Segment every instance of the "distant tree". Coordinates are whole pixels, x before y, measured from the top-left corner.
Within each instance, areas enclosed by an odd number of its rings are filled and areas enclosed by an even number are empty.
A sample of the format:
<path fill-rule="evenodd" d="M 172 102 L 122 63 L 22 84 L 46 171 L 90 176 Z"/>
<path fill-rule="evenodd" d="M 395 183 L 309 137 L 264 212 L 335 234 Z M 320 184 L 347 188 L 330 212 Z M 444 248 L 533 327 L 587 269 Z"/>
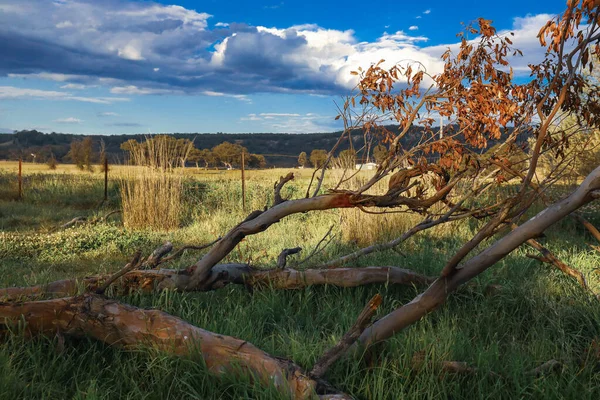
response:
<path fill-rule="evenodd" d="M 379 165 L 385 160 L 388 154 L 388 152 L 386 148 L 380 144 L 376 145 L 373 150 L 373 155 L 375 162 Z"/>
<path fill-rule="evenodd" d="M 298 158 L 298 164 L 302 167 L 306 167 L 308 161 L 306 152 L 301 152 Z"/>
<path fill-rule="evenodd" d="M 310 157 L 310 161 L 314 168 L 321 168 L 327 159 L 327 151 L 325 150 L 319 149 L 315 149 L 311 152 Z"/>
<path fill-rule="evenodd" d="M 84 168 L 88 171 L 92 172 L 93 170 L 92 162 L 93 154 L 93 142 L 91 137 L 85 137 L 81 143 L 81 153 L 82 161 Z"/>
<path fill-rule="evenodd" d="M 190 153 L 189 158 L 188 156 L 189 161 L 196 163 L 197 168 L 199 162 L 203 162 L 205 168 L 209 168 L 211 165 L 215 165 L 216 160 L 213 154 L 210 149 L 201 149 L 193 148 Z"/>
<path fill-rule="evenodd" d="M 51 170 L 56 170 L 58 162 L 54 156 L 54 154 L 51 154 L 50 158 L 47 161 L 48 168 Z"/>
<path fill-rule="evenodd" d="M 337 161 L 338 159 L 338 165 L 340 168 L 349 169 L 353 169 L 356 163 L 356 153 L 355 151 L 351 149 L 347 149 L 340 152 Z"/>
<path fill-rule="evenodd" d="M 266 160 L 264 156 L 263 155 L 255 154 L 250 154 L 248 157 L 248 166 L 251 168 L 259 168 L 261 169 L 266 167 Z"/>
<path fill-rule="evenodd" d="M 78 140 L 73 140 L 70 145 L 70 150 L 67 156 L 79 169 L 84 170 L 85 166 L 83 155 L 82 141 Z"/>
<path fill-rule="evenodd" d="M 212 153 L 217 163 L 221 163 L 229 168 L 233 168 L 235 166 L 239 167 L 241 164 L 241 158 L 242 152 L 248 153 L 247 149 L 239 144 L 233 144 L 229 142 L 224 142 L 212 148 Z M 245 162 L 248 162 L 247 156 Z"/>

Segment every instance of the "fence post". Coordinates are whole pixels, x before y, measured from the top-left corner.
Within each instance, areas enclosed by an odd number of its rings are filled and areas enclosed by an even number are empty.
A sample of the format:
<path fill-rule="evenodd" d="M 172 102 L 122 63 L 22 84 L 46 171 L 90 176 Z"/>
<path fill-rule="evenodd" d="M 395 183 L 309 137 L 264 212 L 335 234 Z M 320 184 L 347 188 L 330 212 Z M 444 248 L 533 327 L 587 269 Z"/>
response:
<path fill-rule="evenodd" d="M 245 185 L 245 153 L 246 152 L 242 151 L 241 158 L 241 169 L 242 189 L 242 195 L 243 211 L 246 212 L 246 206 Z"/>
<path fill-rule="evenodd" d="M 22 200 L 23 196 L 22 185 L 22 157 L 19 158 L 18 173 L 18 199 L 21 200 Z"/>
<path fill-rule="evenodd" d="M 107 201 L 108 195 L 108 161 L 106 156 L 105 155 L 103 162 L 104 160 L 104 201 Z"/>

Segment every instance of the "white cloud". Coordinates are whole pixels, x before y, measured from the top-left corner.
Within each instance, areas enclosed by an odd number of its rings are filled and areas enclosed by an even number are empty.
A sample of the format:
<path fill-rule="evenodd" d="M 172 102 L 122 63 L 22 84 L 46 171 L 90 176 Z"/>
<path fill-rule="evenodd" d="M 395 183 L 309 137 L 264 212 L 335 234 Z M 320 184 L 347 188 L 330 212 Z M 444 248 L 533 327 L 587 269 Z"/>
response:
<path fill-rule="evenodd" d="M 119 114 L 115 112 L 101 112 L 97 114 L 99 115 L 97 116 L 102 117 L 112 117 L 119 116 Z"/>
<path fill-rule="evenodd" d="M 307 113 L 303 115 L 296 113 L 263 113 L 257 114 L 253 113 L 240 119 L 241 122 L 250 121 L 258 123 L 266 130 L 274 132 L 297 133 L 320 132 L 324 132 L 339 128 L 336 124 L 333 116 L 325 116 L 314 113 Z"/>
<path fill-rule="evenodd" d="M 54 120 L 54 122 L 58 123 L 67 124 L 79 124 L 84 121 L 81 121 L 83 120 L 73 117 L 69 117 L 67 118 L 63 118 Z"/>
<path fill-rule="evenodd" d="M 86 79 L 87 77 L 83 75 L 67 74 L 56 73 L 40 72 L 42 73 L 19 74 L 13 73 L 9 73 L 8 77 L 12 78 L 33 79 L 37 79 L 50 80 L 58 82 L 65 82 L 75 80 Z"/>
<path fill-rule="evenodd" d="M 352 30 L 327 29 L 316 25 L 304 25 L 277 27 L 251 26 L 218 22 L 209 29 L 208 20 L 211 15 L 177 6 L 167 6 L 150 1 L 143 2 L 119 0 L 104 1 L 72 0 L 54 3 L 43 0 L 18 0 L 18 6 L 0 5 L 0 41 L 9 45 L 0 58 L 0 64 L 11 78 L 27 77 L 64 82 L 62 89 L 76 90 L 80 87 L 98 84 L 110 88 L 111 93 L 132 95 L 187 94 L 228 97 L 250 102 L 248 94 L 260 92 L 301 93 L 312 95 L 327 95 L 344 93 L 355 86 L 357 79 L 349 74 L 359 67 L 365 68 L 381 59 L 386 60 L 384 67 L 412 60 L 421 63 L 431 75 L 440 72 L 444 65 L 438 57 L 448 48 L 457 45 L 427 46 L 427 37 L 415 36 L 417 25 L 412 26 L 405 32 L 385 33 L 374 41 L 360 42 Z M 539 15 L 514 19 L 515 45 L 524 51 L 525 57 L 517 62 L 515 71 L 526 71 L 528 63 L 540 61 L 544 51 L 537 44 L 536 33 L 549 16 Z M 122 101 L 117 99 L 75 96 L 65 93 L 59 98 L 91 102 L 107 102 Z M 2 58 L 17 61 L 3 64 Z M 429 8 L 416 18 L 431 13 Z M 13 66 L 28 65 L 28 69 Z M 28 71 L 47 71 L 29 74 Z"/>
<path fill-rule="evenodd" d="M 141 55 L 142 50 L 139 42 L 134 41 L 127 44 L 123 47 L 117 49 L 117 53 L 119 57 L 129 60 L 135 60 L 137 61 L 146 59 Z"/>
<path fill-rule="evenodd" d="M 415 25 L 413 25 L 409 27 L 410 32 L 411 31 L 415 31 L 419 29 L 419 27 Z"/>
<path fill-rule="evenodd" d="M 82 90 L 87 88 L 87 86 L 83 84 L 70 83 L 68 84 L 67 84 L 60 86 L 61 89 L 74 90 Z"/>
<path fill-rule="evenodd" d="M 300 117 L 300 114 L 294 113 L 261 113 L 258 115 L 265 117 Z"/>
<path fill-rule="evenodd" d="M 423 17 L 419 15 L 419 16 L 414 17 L 417 19 L 421 19 Z"/>
<path fill-rule="evenodd" d="M 144 95 L 155 94 L 182 94 L 182 92 L 174 90 L 168 89 L 146 88 L 141 88 L 137 86 L 133 85 L 128 85 L 126 86 L 117 86 L 110 89 L 110 92 L 114 94 Z"/>
<path fill-rule="evenodd" d="M 228 97 L 236 99 L 242 101 L 251 103 L 252 101 L 248 96 L 239 94 L 229 94 L 220 92 L 210 91 L 203 91 L 202 94 L 207 96 L 216 97 Z"/>
<path fill-rule="evenodd" d="M 116 102 L 128 101 L 130 99 L 115 97 L 92 97 L 74 96 L 67 92 L 53 91 L 37 89 L 21 88 L 10 86 L 0 86 L 0 99 L 11 100 L 25 99 L 36 100 L 69 100 L 101 104 L 109 104 Z"/>

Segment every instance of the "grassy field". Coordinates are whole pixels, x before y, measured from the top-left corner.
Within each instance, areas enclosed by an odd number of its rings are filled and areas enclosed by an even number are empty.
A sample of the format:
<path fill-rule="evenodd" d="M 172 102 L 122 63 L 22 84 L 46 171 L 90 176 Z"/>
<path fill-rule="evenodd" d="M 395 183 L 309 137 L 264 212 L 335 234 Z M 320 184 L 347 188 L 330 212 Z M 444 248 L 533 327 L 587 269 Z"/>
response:
<path fill-rule="evenodd" d="M 376 347 L 376 357 L 368 362 L 349 357 L 336 363 L 325 378 L 335 386 L 362 399 L 516 398 L 597 399 L 600 395 L 600 302 L 564 274 L 525 256 L 533 251 L 523 247 L 478 278 L 475 285 L 457 292 L 445 306 L 397 336 Z M 102 216 L 121 206 L 118 179 L 126 167 L 112 168 L 108 202 L 100 205 L 103 195 L 103 174 L 78 171 L 68 164 L 50 172 L 45 165 L 24 164 L 24 201 L 16 201 L 16 163 L 0 162 L 0 287 L 28 285 L 119 270 L 138 248 L 146 254 L 167 239 L 176 245 L 209 243 L 247 216 L 241 208 L 240 171 L 208 171 L 189 169 L 179 172 L 186 174 L 181 228 L 167 232 L 124 229 L 118 215 L 106 222 L 50 232 L 53 228 L 77 216 Z M 145 349 L 124 351 L 88 339 L 66 339 L 64 350 L 56 338 L 27 340 L 17 334 L 3 339 L 0 349 L 0 398 L 72 399 L 202 399 L 279 398 L 277 393 L 238 378 L 220 379 L 210 375 L 201 364 Z M 231 286 L 211 293 L 164 293 L 154 296 L 131 295 L 121 299 L 133 305 L 161 309 L 203 328 L 247 340 L 271 354 L 292 359 L 304 367 L 311 367 L 321 353 L 342 336 L 371 296 L 379 292 L 384 298 L 379 317 L 413 298 L 423 288 L 376 286 L 348 289 L 317 287 L 291 291 L 262 290 L 250 293 L 242 287 Z M 374 216 L 348 210 L 293 215 L 260 234 L 246 238 L 226 261 L 245 261 L 262 268 L 273 267 L 281 249 L 300 245 L 308 255 L 333 224 L 334 240 L 312 260 L 313 266 L 372 242 L 395 238 L 419 219 L 403 214 Z M 453 252 L 477 230 L 477 222 L 464 221 L 430 230 L 404 243 L 397 252 L 389 251 L 362 258 L 354 266 L 395 265 L 434 276 Z M 594 293 L 600 293 L 600 253 L 588 247 L 593 240 L 576 221 L 567 219 L 547 232 L 543 243 L 564 261 L 585 274 Z M 247 171 L 248 210 L 261 209 L 271 200 L 274 182 L 288 170 Z M 284 197 L 303 197 L 312 171 L 298 170 L 296 179 L 283 189 Z M 441 361 L 464 361 L 478 370 L 472 375 L 455 375 L 441 371 Z M 564 364 L 560 371 L 541 376 L 527 373 L 552 358 Z M 169 267 L 184 268 L 197 260 L 201 253 L 190 251 Z M 590 208 L 585 215 L 598 226 L 600 214 Z M 485 294 L 489 283 L 502 286 L 498 292 Z M 423 367 L 415 371 L 413 359 L 424 356 Z"/>

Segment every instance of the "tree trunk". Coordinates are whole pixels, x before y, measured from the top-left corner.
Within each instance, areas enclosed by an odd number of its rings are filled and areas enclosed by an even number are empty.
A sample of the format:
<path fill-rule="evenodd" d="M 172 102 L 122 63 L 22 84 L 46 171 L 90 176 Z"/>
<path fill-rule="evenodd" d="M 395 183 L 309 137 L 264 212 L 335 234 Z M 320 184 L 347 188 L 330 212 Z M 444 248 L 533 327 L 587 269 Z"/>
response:
<path fill-rule="evenodd" d="M 594 170 L 570 196 L 548 207 L 522 225 L 513 230 L 480 253 L 462 264 L 449 275 L 440 277 L 424 292 L 416 297 L 409 303 L 397 309 L 376 322 L 364 331 L 359 340 L 362 345 L 366 346 L 386 339 L 406 328 L 443 304 L 449 295 L 463 284 L 486 270 L 521 245 L 543 233 L 548 227 L 564 218 L 581 207 L 593 200 L 592 191 L 600 189 L 600 166 Z"/>
<path fill-rule="evenodd" d="M 137 270 L 126 273 L 111 287 L 119 293 L 128 293 L 132 291 L 140 291 L 148 293 L 165 289 L 172 289 L 184 291 L 207 290 L 214 290 L 232 283 L 254 288 L 271 287 L 278 289 L 298 289 L 314 285 L 329 285 L 343 287 L 352 287 L 370 284 L 424 285 L 433 282 L 434 278 L 428 277 L 409 270 L 393 267 L 377 267 L 297 270 L 292 269 L 256 270 L 245 264 L 220 264 L 214 267 L 208 280 L 199 287 L 194 287 L 189 284 L 192 273 L 188 270 L 171 270 L 167 269 L 149 270 Z M 15 301 L 43 297 L 60 297 L 77 295 L 80 289 L 94 293 L 110 276 L 85 277 L 79 281 L 75 279 L 55 281 L 47 284 L 28 287 L 14 287 L 0 289 L 0 299 L 4 301 Z"/>
<path fill-rule="evenodd" d="M 310 378 L 296 365 L 290 361 L 271 356 L 246 341 L 228 336 L 213 333 L 194 326 L 178 318 L 158 310 L 145 310 L 110 300 L 98 295 L 88 294 L 82 296 L 40 301 L 11 304 L 0 304 L 0 333 L 6 333 L 17 326 L 22 320 L 26 322 L 25 333 L 31 336 L 38 335 L 54 336 L 57 332 L 76 337 L 91 337 L 107 344 L 125 347 L 149 346 L 177 356 L 200 357 L 210 372 L 216 375 L 227 373 L 250 377 L 259 381 L 264 385 L 273 385 L 283 394 L 293 399 L 311 399 L 318 392 L 330 386 Z M 332 395 L 336 398 L 349 398 L 340 393 Z M 324 395 L 320 398 L 333 398 L 328 395 Z"/>

